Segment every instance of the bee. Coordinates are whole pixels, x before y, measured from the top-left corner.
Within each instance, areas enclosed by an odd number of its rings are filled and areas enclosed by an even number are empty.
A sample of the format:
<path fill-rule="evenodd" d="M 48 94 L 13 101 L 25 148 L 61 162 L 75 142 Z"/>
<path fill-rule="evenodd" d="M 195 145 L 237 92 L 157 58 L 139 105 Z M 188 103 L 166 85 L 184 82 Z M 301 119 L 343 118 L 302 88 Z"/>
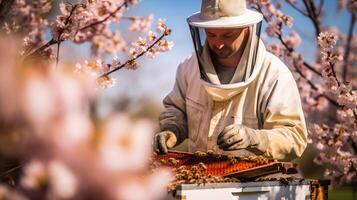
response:
<path fill-rule="evenodd" d="M 193 154 L 198 157 L 204 157 L 208 155 L 205 153 L 205 152 L 197 151 Z"/>
<path fill-rule="evenodd" d="M 186 166 L 181 166 L 176 169 L 178 171 L 186 170 Z"/>
<path fill-rule="evenodd" d="M 243 156 L 239 158 L 243 161 L 250 161 L 249 158 L 250 157 L 244 156 Z"/>
<path fill-rule="evenodd" d="M 208 150 L 206 154 L 209 156 L 213 156 L 214 155 L 214 151 L 212 150 Z"/>
<path fill-rule="evenodd" d="M 179 164 L 180 161 L 174 158 L 169 158 L 168 161 L 168 163 L 172 165 L 176 165 Z"/>
<path fill-rule="evenodd" d="M 199 171 L 199 169 L 197 165 L 193 165 L 191 168 L 192 173 L 193 172 L 195 172 Z"/>
<path fill-rule="evenodd" d="M 202 174 L 198 173 L 196 173 L 192 176 L 197 179 L 202 178 Z"/>
<path fill-rule="evenodd" d="M 177 173 L 176 175 L 175 173 L 175 177 L 174 175 L 175 180 L 180 180 L 184 178 L 183 174 Z"/>
<path fill-rule="evenodd" d="M 234 182 L 235 179 L 226 177 L 226 178 L 223 179 L 223 182 Z"/>
<path fill-rule="evenodd" d="M 231 160 L 229 159 L 235 159 L 235 156 L 231 154 L 229 154 L 227 155 L 227 159 Z"/>
<path fill-rule="evenodd" d="M 189 176 L 191 173 L 189 170 L 183 170 L 180 172 L 184 178 Z"/>
<path fill-rule="evenodd" d="M 191 179 L 189 179 L 188 183 L 191 184 L 196 184 L 197 182 L 197 180 L 193 178 Z"/>
<path fill-rule="evenodd" d="M 233 165 L 239 162 L 238 161 L 236 158 L 231 158 L 233 159 L 229 159 L 229 163 L 232 165 Z"/>
<path fill-rule="evenodd" d="M 197 184 L 199 185 L 203 184 L 203 185 L 208 182 L 208 179 L 205 177 L 203 177 L 199 179 Z"/>
<path fill-rule="evenodd" d="M 198 165 L 199 168 L 203 170 L 201 171 L 206 171 L 207 170 L 207 166 L 203 163 L 201 161 Z"/>

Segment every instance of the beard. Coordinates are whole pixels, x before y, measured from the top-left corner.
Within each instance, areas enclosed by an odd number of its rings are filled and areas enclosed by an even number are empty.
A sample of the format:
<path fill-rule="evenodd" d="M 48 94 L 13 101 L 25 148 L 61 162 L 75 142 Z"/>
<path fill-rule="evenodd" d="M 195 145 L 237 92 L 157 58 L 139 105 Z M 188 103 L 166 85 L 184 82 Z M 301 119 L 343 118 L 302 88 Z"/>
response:
<path fill-rule="evenodd" d="M 237 50 L 234 50 L 230 48 L 225 47 L 225 48 L 220 49 L 214 48 L 210 51 L 214 54 L 215 57 L 216 55 L 216 58 L 223 59 L 229 58 L 237 54 Z"/>

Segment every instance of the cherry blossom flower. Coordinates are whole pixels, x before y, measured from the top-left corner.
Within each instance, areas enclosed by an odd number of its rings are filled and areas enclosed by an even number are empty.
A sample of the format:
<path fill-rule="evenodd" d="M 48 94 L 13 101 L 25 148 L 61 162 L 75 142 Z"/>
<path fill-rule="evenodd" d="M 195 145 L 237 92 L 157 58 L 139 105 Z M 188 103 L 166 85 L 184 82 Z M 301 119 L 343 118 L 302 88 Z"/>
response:
<path fill-rule="evenodd" d="M 173 42 L 165 40 L 163 40 L 159 42 L 158 46 L 158 50 L 161 52 L 165 52 L 171 50 L 171 49 L 173 46 Z"/>
<path fill-rule="evenodd" d="M 269 23 L 266 29 L 266 33 L 267 33 L 269 37 L 271 37 L 275 36 L 275 34 L 280 32 L 279 29 L 278 25 L 275 23 Z"/>
<path fill-rule="evenodd" d="M 75 194 L 78 187 L 78 180 L 70 170 L 62 163 L 58 161 L 53 161 L 46 163 L 36 160 L 34 160 L 26 165 L 24 175 L 21 181 L 22 186 L 26 189 L 31 190 L 42 190 L 48 188 L 50 193 L 53 198 L 65 199 L 72 198 Z"/>
<path fill-rule="evenodd" d="M 322 32 L 318 37 L 318 43 L 320 46 L 321 47 L 325 49 L 331 49 L 336 43 L 336 39 L 337 41 L 336 35 L 333 34 L 329 32 Z"/>
<path fill-rule="evenodd" d="M 153 19 L 152 15 L 145 17 L 128 17 L 124 15 L 128 7 L 137 4 L 138 0 L 80 1 L 72 4 L 59 2 L 59 11 L 50 22 L 46 19 L 54 1 L 38 0 L 31 1 L 15 0 L 8 15 L 1 25 L 0 40 L 0 75 L 0 119 L 6 119 L 6 126 L 14 127 L 14 132 L 18 133 L 22 143 L 21 152 L 25 157 L 24 173 L 20 178 L 20 187 L 11 189 L 0 186 L 0 198 L 13 199 L 26 199 L 22 194 L 30 199 L 85 199 L 89 196 L 95 199 L 109 199 L 128 198 L 128 190 L 136 199 L 159 199 L 166 194 L 165 187 L 171 176 L 166 170 L 158 170 L 154 173 L 149 172 L 147 165 L 151 152 L 152 124 L 147 122 L 133 122 L 124 113 L 111 118 L 93 120 L 89 109 L 99 88 L 107 88 L 115 85 L 115 79 L 108 75 L 117 70 L 123 68 L 134 69 L 138 68 L 137 59 L 142 56 L 154 57 L 161 52 L 169 50 L 173 44 L 165 38 L 171 32 L 161 20 L 161 33 L 149 32 L 136 41 L 126 41 L 118 30 L 113 30 L 112 24 L 117 23 L 129 18 L 135 19 L 128 29 L 142 33 L 147 32 Z M 78 61 L 74 68 L 57 62 L 55 70 L 54 59 L 61 61 L 60 52 L 63 41 L 69 41 L 70 45 L 89 43 L 94 60 Z M 132 43 L 137 57 L 130 57 L 127 61 L 119 60 L 119 53 L 127 53 L 129 47 Z M 106 53 L 113 56 L 112 61 L 102 58 Z M 146 181 L 142 182 L 142 174 L 145 174 Z M 51 36 L 47 43 L 44 39 Z M 13 36 L 20 37 L 20 42 Z"/>
<path fill-rule="evenodd" d="M 129 25 L 129 30 L 133 32 L 145 33 L 146 32 L 150 29 L 153 19 L 153 15 L 149 15 L 148 17 L 136 17 L 132 18 L 132 22 L 130 26 Z"/>
<path fill-rule="evenodd" d="M 290 35 L 284 39 L 284 42 L 289 46 L 287 47 L 293 48 L 297 48 L 301 43 L 301 39 L 299 35 L 295 32 L 291 32 L 293 33 L 290 33 Z"/>
<path fill-rule="evenodd" d="M 159 19 L 157 25 L 156 30 L 158 31 L 156 32 L 163 33 L 165 31 L 167 26 L 166 25 L 166 19 Z"/>
<path fill-rule="evenodd" d="M 325 172 L 325 176 L 337 184 L 345 183 L 354 184 L 357 172 L 355 167 L 357 158 L 355 153 L 356 151 L 351 147 L 356 146 L 357 113 L 356 102 L 356 90 L 354 89 L 357 84 L 353 76 L 356 72 L 352 69 L 355 63 L 356 57 L 354 51 L 356 45 L 352 42 L 356 37 L 352 30 L 346 33 L 342 29 L 338 29 L 334 26 L 327 26 L 323 22 L 322 14 L 325 8 L 322 4 L 318 4 L 312 0 L 310 5 L 306 4 L 301 4 L 294 0 L 287 0 L 288 5 L 298 13 L 304 16 L 306 20 L 313 24 L 314 32 L 310 35 L 315 35 L 316 45 L 316 53 L 313 57 L 313 61 L 309 60 L 300 53 L 297 48 L 302 41 L 298 33 L 292 29 L 292 23 L 293 19 L 283 13 L 285 5 L 282 8 L 282 1 L 262 1 L 250 0 L 251 6 L 262 13 L 267 24 L 265 32 L 268 36 L 273 38 L 273 45 L 267 45 L 267 50 L 283 59 L 293 72 L 297 82 L 303 104 L 304 112 L 308 119 L 314 122 L 310 128 L 309 141 L 315 149 L 319 150 L 318 156 L 313 160 L 320 165 L 324 165 L 328 168 Z M 357 1 L 345 1 L 343 0 L 338 3 L 339 12 L 349 12 L 352 14 Z M 349 27 L 352 27 L 355 22 L 355 18 L 351 18 Z M 314 41 L 308 45 L 315 48 Z M 311 10 L 311 6 L 317 9 Z M 286 33 L 291 33 L 287 37 Z"/>

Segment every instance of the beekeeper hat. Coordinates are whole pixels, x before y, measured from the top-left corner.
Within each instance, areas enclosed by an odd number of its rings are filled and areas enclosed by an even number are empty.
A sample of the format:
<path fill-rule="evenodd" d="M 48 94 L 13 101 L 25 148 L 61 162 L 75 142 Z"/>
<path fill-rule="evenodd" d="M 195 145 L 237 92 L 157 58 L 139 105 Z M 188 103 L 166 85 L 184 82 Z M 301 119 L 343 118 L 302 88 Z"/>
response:
<path fill-rule="evenodd" d="M 229 28 L 244 27 L 261 22 L 263 18 L 262 14 L 256 11 L 251 10 L 247 9 L 246 4 L 246 0 L 202 0 L 201 12 L 196 13 L 187 18 L 188 23 L 192 26 L 206 28 Z"/>

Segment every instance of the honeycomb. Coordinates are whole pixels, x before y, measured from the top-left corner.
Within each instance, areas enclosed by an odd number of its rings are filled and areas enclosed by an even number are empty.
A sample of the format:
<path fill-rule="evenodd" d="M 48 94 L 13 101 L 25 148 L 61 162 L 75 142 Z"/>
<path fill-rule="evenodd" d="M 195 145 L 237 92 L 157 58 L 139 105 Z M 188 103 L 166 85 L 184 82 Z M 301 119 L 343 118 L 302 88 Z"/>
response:
<path fill-rule="evenodd" d="M 155 162 L 161 163 L 160 165 L 172 168 L 176 168 L 184 166 L 188 169 L 201 163 L 203 163 L 206 168 L 204 176 L 205 175 L 219 176 L 223 177 L 229 174 L 265 165 L 274 162 L 273 160 L 269 160 L 263 157 L 258 156 L 250 157 L 240 157 L 217 155 L 210 153 L 201 152 L 197 152 L 193 154 L 181 152 L 170 152 L 163 155 L 156 155 L 154 158 Z"/>

